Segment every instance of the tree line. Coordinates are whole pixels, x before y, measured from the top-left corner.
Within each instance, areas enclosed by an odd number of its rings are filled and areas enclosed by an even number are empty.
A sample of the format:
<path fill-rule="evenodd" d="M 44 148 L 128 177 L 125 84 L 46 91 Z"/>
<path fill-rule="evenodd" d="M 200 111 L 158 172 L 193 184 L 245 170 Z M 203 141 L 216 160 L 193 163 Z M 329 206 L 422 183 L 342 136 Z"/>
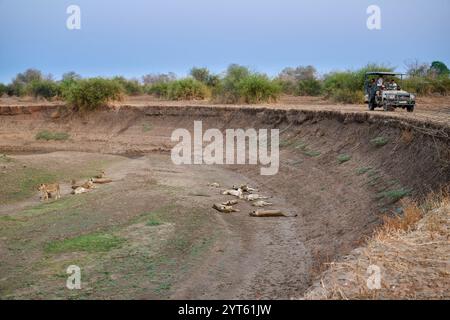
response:
<path fill-rule="evenodd" d="M 122 76 L 107 78 L 98 77 L 84 78 L 74 72 L 65 73 L 60 80 L 56 80 L 50 75 L 44 75 L 40 70 L 30 69 L 16 75 L 9 84 L 0 84 L 0 95 L 19 96 L 29 96 L 48 99 L 62 99 L 78 109 L 93 109 L 110 101 L 122 99 L 124 95 L 134 96 L 148 94 L 167 100 L 203 100 L 208 99 L 218 103 L 232 104 L 237 103 L 268 103 L 277 101 L 281 94 L 300 96 L 322 96 L 338 103 L 363 103 L 364 74 L 369 71 L 395 71 L 392 67 L 375 64 L 369 64 L 357 70 L 337 71 L 320 76 L 313 66 L 288 67 L 284 69 L 275 77 L 270 77 L 266 74 L 253 71 L 243 65 L 231 64 L 222 74 L 215 74 L 206 68 L 193 67 L 188 77 L 178 78 L 174 73 L 145 75 L 140 79 L 127 79 Z M 407 65 L 407 76 L 401 84 L 402 88 L 418 95 L 429 95 L 434 94 L 447 95 L 450 90 L 450 71 L 443 62 L 436 61 L 430 64 L 416 62 Z"/>

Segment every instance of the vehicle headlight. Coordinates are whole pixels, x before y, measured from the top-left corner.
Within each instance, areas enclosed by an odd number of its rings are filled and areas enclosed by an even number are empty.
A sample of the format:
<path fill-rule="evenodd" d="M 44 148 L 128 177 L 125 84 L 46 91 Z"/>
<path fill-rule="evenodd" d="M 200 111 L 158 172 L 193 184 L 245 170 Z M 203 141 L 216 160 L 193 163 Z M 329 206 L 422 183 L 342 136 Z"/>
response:
<path fill-rule="evenodd" d="M 410 96 L 410 100 L 415 100 L 416 98 L 416 96 L 412 94 Z"/>
<path fill-rule="evenodd" d="M 394 95 L 388 95 L 387 98 L 391 100 L 393 100 L 397 97 Z"/>

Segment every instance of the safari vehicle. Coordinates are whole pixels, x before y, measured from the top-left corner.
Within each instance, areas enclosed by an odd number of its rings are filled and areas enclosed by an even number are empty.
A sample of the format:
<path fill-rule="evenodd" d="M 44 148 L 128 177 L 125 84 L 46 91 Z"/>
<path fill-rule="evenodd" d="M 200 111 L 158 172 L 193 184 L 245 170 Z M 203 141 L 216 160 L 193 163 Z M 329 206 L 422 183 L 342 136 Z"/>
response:
<path fill-rule="evenodd" d="M 397 108 L 405 109 L 409 112 L 413 112 L 415 105 L 415 95 L 401 89 L 400 85 L 402 82 L 404 74 L 389 72 L 367 72 L 365 75 L 365 89 L 364 87 L 366 101 L 368 105 L 369 110 L 373 111 L 376 108 L 382 108 L 386 111 L 393 111 Z M 383 85 L 379 86 L 377 84 L 377 80 L 381 77 L 383 77 Z M 391 80 L 396 81 L 396 86 L 390 86 Z M 376 88 L 371 86 L 372 79 L 376 79 L 373 85 L 377 86 Z M 400 77 L 400 83 L 397 82 Z"/>

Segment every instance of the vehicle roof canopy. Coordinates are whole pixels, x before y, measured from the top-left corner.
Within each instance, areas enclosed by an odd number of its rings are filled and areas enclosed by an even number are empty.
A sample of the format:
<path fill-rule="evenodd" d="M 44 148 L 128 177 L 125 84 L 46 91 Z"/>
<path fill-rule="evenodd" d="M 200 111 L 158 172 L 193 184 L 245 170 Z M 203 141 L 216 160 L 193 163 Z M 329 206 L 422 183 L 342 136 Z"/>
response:
<path fill-rule="evenodd" d="M 366 76 L 371 75 L 377 75 L 394 76 L 403 75 L 405 74 L 393 72 L 366 72 Z"/>

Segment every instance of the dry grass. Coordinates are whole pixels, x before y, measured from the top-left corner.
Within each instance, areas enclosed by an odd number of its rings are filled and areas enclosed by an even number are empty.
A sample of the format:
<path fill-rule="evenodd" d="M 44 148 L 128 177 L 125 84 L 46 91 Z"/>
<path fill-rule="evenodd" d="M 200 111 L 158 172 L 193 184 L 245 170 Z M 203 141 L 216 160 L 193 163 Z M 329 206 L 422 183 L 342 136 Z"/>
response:
<path fill-rule="evenodd" d="M 401 140 L 403 143 L 408 145 L 409 144 L 414 140 L 414 134 L 412 130 L 403 130 L 401 134 Z"/>
<path fill-rule="evenodd" d="M 382 225 L 367 242 L 366 246 L 355 250 L 338 262 L 330 263 L 329 268 L 305 295 L 305 299 L 450 299 L 450 198 L 447 192 L 430 195 L 421 205 L 410 201 L 403 201 L 403 215 L 395 217 L 386 217 Z M 379 267 L 381 272 L 381 289 L 370 290 L 367 283 L 370 274 L 367 268 L 374 265 Z"/>

